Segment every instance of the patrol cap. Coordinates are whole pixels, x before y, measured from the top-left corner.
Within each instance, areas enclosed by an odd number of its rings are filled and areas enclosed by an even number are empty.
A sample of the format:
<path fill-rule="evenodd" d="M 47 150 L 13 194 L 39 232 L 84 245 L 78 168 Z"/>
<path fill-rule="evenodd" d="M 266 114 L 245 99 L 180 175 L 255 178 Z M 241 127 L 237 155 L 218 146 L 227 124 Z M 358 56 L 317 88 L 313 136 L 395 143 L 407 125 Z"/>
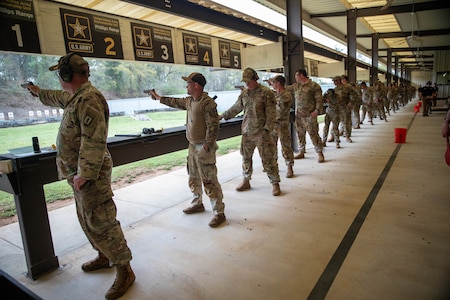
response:
<path fill-rule="evenodd" d="M 242 78 L 241 82 L 242 81 L 246 83 L 247 83 L 252 80 L 256 80 L 255 81 L 259 79 L 259 77 L 254 69 L 250 68 L 247 68 L 243 71 Z"/>
<path fill-rule="evenodd" d="M 188 77 L 182 76 L 182 79 L 186 81 L 193 81 L 197 83 L 203 87 L 207 84 L 205 77 L 200 73 L 196 72 L 192 72 Z"/>
<path fill-rule="evenodd" d="M 340 81 L 342 77 L 340 76 L 334 76 L 332 80 L 335 81 Z"/>
<path fill-rule="evenodd" d="M 49 68 L 50 71 L 55 71 L 60 69 L 62 65 L 64 65 L 69 66 L 72 73 L 83 73 L 87 71 L 88 62 L 87 61 L 83 59 L 83 57 L 78 54 L 72 53 L 68 53 L 67 55 L 63 56 L 59 59 L 58 64 L 50 67 Z"/>

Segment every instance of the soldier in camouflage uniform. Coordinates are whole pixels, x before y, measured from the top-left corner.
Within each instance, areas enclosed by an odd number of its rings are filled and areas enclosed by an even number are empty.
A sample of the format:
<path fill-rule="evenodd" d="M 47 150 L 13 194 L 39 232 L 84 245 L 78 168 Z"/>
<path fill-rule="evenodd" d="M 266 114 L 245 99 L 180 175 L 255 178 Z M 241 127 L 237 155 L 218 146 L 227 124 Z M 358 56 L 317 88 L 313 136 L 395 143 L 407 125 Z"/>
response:
<path fill-rule="evenodd" d="M 186 137 L 189 142 L 188 166 L 189 180 L 188 179 L 190 189 L 193 194 L 193 199 L 190 206 L 182 211 L 188 215 L 205 211 L 202 201 L 203 190 L 202 189 L 202 182 L 206 193 L 209 197 L 214 215 L 208 226 L 212 227 L 217 227 L 224 223 L 226 219 L 224 212 L 223 193 L 217 177 L 216 157 L 216 153 L 218 146 L 216 142 L 219 130 L 219 119 L 217 111 L 217 105 L 204 89 L 206 82 L 205 77 L 199 73 L 195 72 L 186 77 L 182 77 L 187 83 L 187 93 L 191 96 L 184 98 L 180 98 L 162 97 L 152 90 L 150 92 L 153 99 L 158 100 L 163 104 L 187 111 L 186 120 Z"/>
<path fill-rule="evenodd" d="M 261 158 L 264 170 L 267 174 L 272 185 L 272 195 L 277 196 L 281 194 L 279 183 L 280 181 L 278 165 L 276 157 L 277 147 L 271 135 L 274 129 L 276 118 L 276 102 L 274 94 L 268 87 L 264 86 L 257 82 L 259 78 L 255 70 L 248 68 L 243 71 L 242 81 L 246 83 L 247 88 L 243 89 L 234 105 L 224 112 L 220 117 L 226 120 L 232 118 L 242 111 L 244 114 L 242 124 L 242 136 L 240 152 L 242 156 L 243 160 L 242 164 L 244 177 L 242 183 L 235 189 L 238 191 L 244 191 L 251 188 L 250 182 L 253 171 L 252 160 L 255 148 L 258 148 L 259 154 Z"/>
<path fill-rule="evenodd" d="M 278 139 L 280 139 L 282 153 L 287 169 L 286 177 L 290 178 L 294 176 L 293 170 L 294 160 L 290 128 L 290 112 L 293 102 L 292 95 L 285 88 L 286 79 L 282 76 L 278 75 L 268 81 L 269 84 L 274 88 L 276 93 L 275 95 L 277 104 L 276 107 L 276 122 L 272 134 L 275 144 L 278 144 Z"/>
<path fill-rule="evenodd" d="M 111 187 L 111 174 L 113 163 L 107 147 L 109 112 L 108 105 L 103 95 L 89 81 L 89 65 L 79 54 L 71 53 L 61 57 L 58 64 L 49 68 L 58 75 L 63 90 L 44 90 L 35 85 L 27 87 L 32 95 L 37 97 L 45 105 L 65 109 L 60 126 L 57 139 L 57 166 L 60 179 L 66 179 L 73 189 L 78 219 L 83 230 L 94 249 L 98 251 L 97 258 L 83 264 L 82 269 L 86 272 L 110 267 L 110 261 L 116 268 L 116 278 L 114 283 L 105 295 L 106 299 L 116 299 L 122 296 L 135 280 L 135 275 L 130 265 L 132 254 L 128 246 L 119 222 L 116 218 L 116 207 L 112 198 L 113 194 Z"/>
<path fill-rule="evenodd" d="M 345 136 L 347 142 L 351 143 L 352 141 L 351 137 L 352 129 L 352 121 L 351 116 L 353 103 L 352 102 L 353 95 L 354 91 L 353 87 L 349 84 L 343 84 L 340 76 L 336 76 L 332 79 L 335 85 L 335 92 L 338 96 L 339 102 L 339 107 L 340 119 L 341 123 L 340 126 L 340 130 Z M 332 139 L 329 141 L 333 141 Z"/>
<path fill-rule="evenodd" d="M 328 103 L 326 110 L 325 119 L 324 117 L 323 139 L 322 137 L 323 144 L 325 147 L 328 136 L 330 124 L 332 123 L 332 135 L 334 140 L 336 144 L 336 148 L 340 148 L 340 142 L 339 131 L 338 127 L 340 122 L 339 107 L 339 101 L 338 97 L 333 89 L 329 89 L 323 94 L 324 102 Z"/>
<path fill-rule="evenodd" d="M 361 97 L 360 88 L 353 83 L 349 83 L 347 75 L 342 75 L 341 77 L 341 81 L 345 87 L 347 85 L 352 88 L 351 93 L 351 104 L 352 102 L 351 113 L 352 125 L 354 129 L 360 129 L 360 115 L 361 101 Z"/>
<path fill-rule="evenodd" d="M 369 121 L 373 126 L 373 99 L 372 101 L 373 88 L 371 87 L 367 87 L 366 81 L 361 83 L 362 103 L 362 112 L 360 124 L 362 124 L 367 114 Z"/>
<path fill-rule="evenodd" d="M 379 81 L 378 81 L 373 88 L 372 93 L 373 109 L 375 113 L 379 113 L 377 115 L 379 116 L 381 120 L 385 120 L 386 123 L 388 121 L 387 120 L 384 107 L 384 103 L 383 103 L 386 93 L 383 87 L 384 85 Z"/>
<path fill-rule="evenodd" d="M 304 157 L 306 142 L 306 131 L 309 134 L 312 142 L 318 155 L 318 162 L 320 163 L 324 162 L 323 145 L 319 135 L 319 128 L 317 120 L 318 113 L 322 111 L 323 107 L 322 91 L 320 85 L 319 85 L 308 78 L 306 70 L 300 69 L 295 72 L 295 77 L 296 83 L 290 85 L 285 88 L 290 92 L 294 94 L 296 111 L 295 113 L 296 117 L 295 122 L 298 141 L 298 153 L 294 155 L 294 159 L 300 159 Z"/>
<path fill-rule="evenodd" d="M 390 107 L 394 113 L 398 110 L 398 89 L 396 83 L 391 83 L 388 88 L 386 97 L 389 99 Z"/>

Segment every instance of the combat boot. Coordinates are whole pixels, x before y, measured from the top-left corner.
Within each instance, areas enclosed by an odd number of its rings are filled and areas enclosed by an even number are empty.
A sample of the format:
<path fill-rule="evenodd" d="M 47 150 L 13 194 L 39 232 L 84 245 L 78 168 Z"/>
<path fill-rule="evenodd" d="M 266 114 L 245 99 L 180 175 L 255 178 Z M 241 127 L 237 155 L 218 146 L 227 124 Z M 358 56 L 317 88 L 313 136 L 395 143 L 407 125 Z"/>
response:
<path fill-rule="evenodd" d="M 299 153 L 295 154 L 294 155 L 294 159 L 300 159 L 304 158 L 304 152 L 302 149 Z"/>
<path fill-rule="evenodd" d="M 292 165 L 288 165 L 287 167 L 286 178 L 291 178 L 295 175 L 293 173 L 293 169 Z"/>
<path fill-rule="evenodd" d="M 334 135 L 332 135 L 328 138 L 328 142 L 334 142 Z"/>
<path fill-rule="evenodd" d="M 282 193 L 281 192 L 280 188 L 279 183 L 273 183 L 272 186 L 273 184 L 272 195 L 274 196 L 278 196 Z"/>
<path fill-rule="evenodd" d="M 249 179 L 245 178 L 243 180 L 236 188 L 237 191 L 242 191 L 249 190 L 251 188 L 250 184 Z"/>
<path fill-rule="evenodd" d="M 131 268 L 130 263 L 123 266 L 116 266 L 116 276 L 115 280 L 113 284 L 110 288 L 105 295 L 106 300 L 111 300 L 116 299 L 120 297 L 125 294 L 125 293 L 135 280 L 135 274 Z"/>
<path fill-rule="evenodd" d="M 324 156 L 322 152 L 318 152 L 318 162 L 320 163 L 324 162 Z"/>
<path fill-rule="evenodd" d="M 94 259 L 84 263 L 81 267 L 84 272 L 89 272 L 105 268 L 110 268 L 110 262 L 108 258 L 101 252 L 98 252 L 98 256 Z"/>

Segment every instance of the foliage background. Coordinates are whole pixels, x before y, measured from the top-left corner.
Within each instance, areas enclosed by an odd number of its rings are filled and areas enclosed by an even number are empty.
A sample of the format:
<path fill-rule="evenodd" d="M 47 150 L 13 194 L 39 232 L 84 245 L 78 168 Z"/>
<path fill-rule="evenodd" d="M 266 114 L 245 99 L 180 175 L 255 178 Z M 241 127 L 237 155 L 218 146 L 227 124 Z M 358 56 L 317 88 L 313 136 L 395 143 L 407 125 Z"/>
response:
<path fill-rule="evenodd" d="M 193 72 L 201 72 L 207 79 L 206 91 L 220 91 L 235 90 L 234 86 L 241 85 L 241 71 L 230 69 L 216 69 L 202 67 L 132 61 L 125 61 L 85 58 L 90 66 L 90 80 L 104 95 L 107 100 L 111 100 L 144 97 L 143 90 L 154 88 L 162 95 L 173 95 L 186 93 L 186 83 L 180 76 L 187 76 Z M 53 72 L 49 71 L 48 67 L 57 64 L 59 57 L 53 56 L 25 54 L 2 53 L 0 55 L 0 113 L 14 112 L 15 118 L 27 118 L 29 109 L 37 110 L 46 108 L 36 98 L 32 97 L 27 91 L 20 87 L 21 83 L 30 81 L 45 89 L 60 89 L 59 81 Z"/>

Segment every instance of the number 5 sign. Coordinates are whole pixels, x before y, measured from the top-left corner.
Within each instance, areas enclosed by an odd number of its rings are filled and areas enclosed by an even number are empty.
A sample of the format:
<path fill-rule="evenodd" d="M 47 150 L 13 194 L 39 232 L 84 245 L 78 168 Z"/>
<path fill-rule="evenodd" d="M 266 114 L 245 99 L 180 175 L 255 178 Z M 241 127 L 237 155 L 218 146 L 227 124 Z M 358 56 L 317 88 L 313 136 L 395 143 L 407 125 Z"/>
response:
<path fill-rule="evenodd" d="M 36 23 L 32 0 L 23 0 L 21 1 L 0 1 L 0 50 L 13 51 L 18 52 L 39 53 L 41 52 Z"/>

